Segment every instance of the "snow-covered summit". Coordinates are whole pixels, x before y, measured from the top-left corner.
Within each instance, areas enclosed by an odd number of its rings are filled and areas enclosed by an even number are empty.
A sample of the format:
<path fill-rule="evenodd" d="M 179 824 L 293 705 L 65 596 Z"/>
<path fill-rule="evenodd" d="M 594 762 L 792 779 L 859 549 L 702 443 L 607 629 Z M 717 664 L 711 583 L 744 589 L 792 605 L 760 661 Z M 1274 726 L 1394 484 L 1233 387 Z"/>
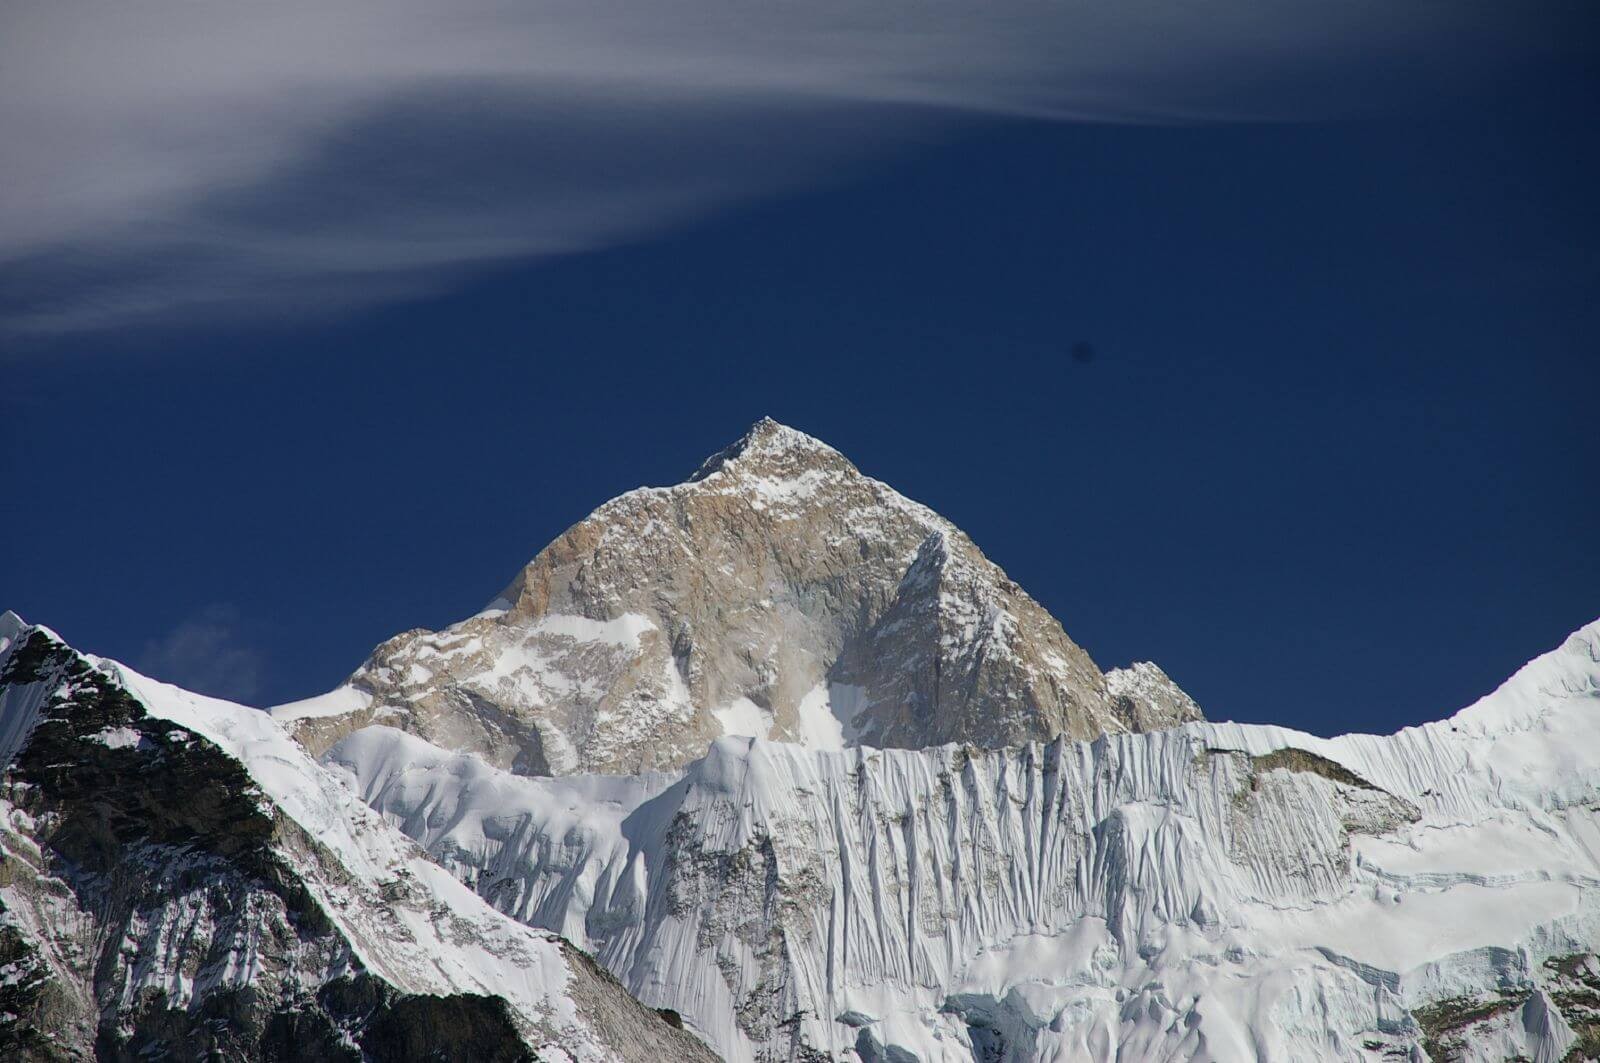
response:
<path fill-rule="evenodd" d="M 1200 715 L 1186 696 L 1158 700 L 1110 692 L 1097 666 L 1056 621 L 951 523 L 862 473 L 836 449 L 765 417 L 678 486 L 633 490 L 603 505 L 540 552 L 483 613 L 439 632 L 411 631 L 381 645 L 339 694 L 282 710 L 309 746 L 322 750 L 356 727 L 381 721 L 524 774 L 671 768 L 687 764 L 725 733 L 758 736 L 822 749 L 862 744 L 915 748 L 953 741 L 989 746 L 1168 726 Z"/>

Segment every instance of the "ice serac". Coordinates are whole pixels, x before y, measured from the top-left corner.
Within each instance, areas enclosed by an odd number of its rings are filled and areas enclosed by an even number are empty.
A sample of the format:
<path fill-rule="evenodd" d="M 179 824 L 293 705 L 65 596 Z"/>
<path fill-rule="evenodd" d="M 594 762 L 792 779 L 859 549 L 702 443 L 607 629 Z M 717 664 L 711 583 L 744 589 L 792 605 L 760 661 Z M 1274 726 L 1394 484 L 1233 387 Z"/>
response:
<path fill-rule="evenodd" d="M 830 446 L 771 420 L 762 420 L 677 487 L 637 489 L 602 506 L 539 553 L 484 613 L 439 632 L 410 631 L 383 644 L 340 692 L 277 712 L 317 752 L 370 722 L 393 725 L 524 775 L 682 768 L 723 734 L 743 734 L 823 749 L 859 745 L 912 748 L 957 741 L 990 746 L 1147 729 L 1199 718 L 1198 708 L 1180 692 L 1159 701 L 1112 692 L 1095 664 L 1054 619 L 949 522 L 862 473 Z"/>
<path fill-rule="evenodd" d="M 27 626 L 9 612 L 0 622 L 0 1058 L 15 1060 L 221 1059 L 344 1061 L 411 1059 L 713 1060 L 703 1044 L 633 998 L 567 941 L 501 915 L 450 876 L 324 771 L 262 711 L 199 697 L 72 651 L 47 629 Z"/>
<path fill-rule="evenodd" d="M 1277 727 L 1192 722 L 1171 730 L 985 749 L 959 744 L 924 750 L 819 749 L 727 736 L 679 773 L 523 778 L 389 727 L 371 727 L 345 737 L 324 758 L 363 798 L 478 894 L 517 920 L 561 932 L 591 951 L 647 1005 L 676 1009 L 729 1060 L 1241 1061 L 1246 1060 L 1587 1060 L 1600 1052 L 1600 620 L 1453 718 L 1389 735 L 1324 739 Z M 1172 712 L 1174 694 L 1157 670 L 1142 665 L 1109 680 L 1131 711 Z M 937 572 L 936 546 L 918 557 Z"/>

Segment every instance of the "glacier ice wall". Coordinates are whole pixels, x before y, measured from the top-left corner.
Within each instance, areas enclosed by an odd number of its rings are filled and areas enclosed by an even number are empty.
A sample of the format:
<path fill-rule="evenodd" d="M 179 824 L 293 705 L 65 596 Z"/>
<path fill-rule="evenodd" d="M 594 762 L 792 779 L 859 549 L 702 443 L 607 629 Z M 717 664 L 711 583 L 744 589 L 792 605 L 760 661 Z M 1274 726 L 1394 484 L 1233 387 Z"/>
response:
<path fill-rule="evenodd" d="M 1358 1059 L 1448 1048 L 1459 1058 L 1562 1058 L 1581 1032 L 1558 982 L 1600 942 L 1600 623 L 1592 624 L 1454 718 L 1387 736 L 1316 737 L 1276 727 L 1194 723 L 1171 731 L 996 749 L 813 751 L 756 739 L 722 738 L 682 773 L 533 779 L 510 775 L 389 728 L 370 727 L 347 737 L 324 758 L 374 807 L 499 910 L 577 941 L 648 1004 L 675 1009 L 727 1058 L 1120 1059 Z"/>

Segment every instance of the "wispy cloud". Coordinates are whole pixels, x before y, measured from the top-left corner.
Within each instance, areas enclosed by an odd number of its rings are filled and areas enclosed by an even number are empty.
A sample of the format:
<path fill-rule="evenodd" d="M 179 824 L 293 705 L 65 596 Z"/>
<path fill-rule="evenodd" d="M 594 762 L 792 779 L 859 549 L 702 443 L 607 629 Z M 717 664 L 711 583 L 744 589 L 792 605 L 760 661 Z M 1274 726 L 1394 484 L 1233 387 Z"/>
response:
<path fill-rule="evenodd" d="M 239 314 L 302 315 L 432 291 L 485 264 L 605 246 L 824 175 L 939 124 L 981 112 L 1093 121 L 1176 121 L 1317 116 L 1359 104 L 1377 81 L 1350 76 L 1350 62 L 1387 76 L 1411 68 L 1460 74 L 1493 56 L 1538 44 L 1536 7 L 1455 0 L 1447 4 L 1309 0 L 995 0 L 509 0 L 198 3 L 161 0 L 94 7 L 16 0 L 0 18 L 0 311 L 12 335 Z"/>
<path fill-rule="evenodd" d="M 161 637 L 147 641 L 136 661 L 136 668 L 153 677 L 197 692 L 247 703 L 259 693 L 263 662 L 260 653 L 243 642 L 239 629 L 240 619 L 237 609 L 227 604 L 215 604 L 206 607 L 177 625 Z"/>

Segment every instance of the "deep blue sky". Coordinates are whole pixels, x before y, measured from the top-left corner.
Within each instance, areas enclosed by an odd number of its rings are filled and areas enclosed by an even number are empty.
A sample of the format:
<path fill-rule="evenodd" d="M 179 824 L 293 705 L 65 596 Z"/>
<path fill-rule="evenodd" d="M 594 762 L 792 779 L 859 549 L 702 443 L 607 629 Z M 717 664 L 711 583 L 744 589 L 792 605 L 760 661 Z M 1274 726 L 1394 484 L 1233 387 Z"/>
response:
<path fill-rule="evenodd" d="M 1600 612 L 1600 219 L 1595 77 L 1577 68 L 1427 116 L 1332 123 L 1165 128 L 986 120 L 812 192 L 792 193 L 631 246 L 503 269 L 447 295 L 301 323 L 212 325 L 67 336 L 0 354 L 5 536 L 0 601 L 85 648 L 270 704 L 334 686 L 381 639 L 412 626 L 440 626 L 478 610 L 545 542 L 607 498 L 637 485 L 675 482 L 764 413 L 824 438 L 872 473 L 950 517 L 1055 614 L 1103 666 L 1155 658 L 1217 718 L 1280 722 L 1322 733 L 1391 729 L 1460 708 Z M 1068 357 L 1077 342 L 1093 344 L 1091 363 Z"/>

